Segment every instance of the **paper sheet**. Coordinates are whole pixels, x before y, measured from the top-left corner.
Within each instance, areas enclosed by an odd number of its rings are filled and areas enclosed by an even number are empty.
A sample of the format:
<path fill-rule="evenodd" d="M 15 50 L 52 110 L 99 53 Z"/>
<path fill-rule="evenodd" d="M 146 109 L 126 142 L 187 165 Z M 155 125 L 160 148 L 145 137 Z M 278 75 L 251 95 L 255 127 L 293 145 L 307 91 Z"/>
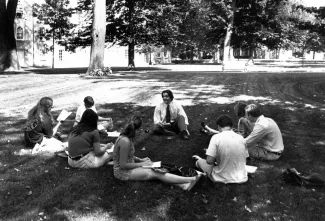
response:
<path fill-rule="evenodd" d="M 257 167 L 248 165 L 246 165 L 246 169 L 247 173 L 255 173 L 257 169 Z"/>
<path fill-rule="evenodd" d="M 107 132 L 107 135 L 110 137 L 118 137 L 120 134 L 120 132 L 114 131 L 112 132 Z"/>
<path fill-rule="evenodd" d="M 158 162 L 153 162 L 152 165 L 148 166 L 141 166 L 144 168 L 157 168 L 161 167 L 161 161 L 156 161 Z"/>
<path fill-rule="evenodd" d="M 67 119 L 67 117 L 72 113 L 70 112 L 69 112 L 64 109 L 63 109 L 57 119 L 57 121 L 63 121 Z"/>

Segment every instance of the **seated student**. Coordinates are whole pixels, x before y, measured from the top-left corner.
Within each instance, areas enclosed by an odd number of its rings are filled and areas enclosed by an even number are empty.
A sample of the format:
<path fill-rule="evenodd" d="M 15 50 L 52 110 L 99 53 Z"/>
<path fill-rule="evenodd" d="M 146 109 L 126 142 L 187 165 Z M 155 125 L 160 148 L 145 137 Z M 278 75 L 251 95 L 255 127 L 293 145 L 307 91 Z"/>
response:
<path fill-rule="evenodd" d="M 147 157 L 142 159 L 135 156 L 134 139 L 137 130 L 141 127 L 142 123 L 142 119 L 139 117 L 133 117 L 132 121 L 127 126 L 123 131 L 118 138 L 115 143 L 113 155 L 114 165 L 114 177 L 120 180 L 129 181 L 138 181 L 155 180 L 159 180 L 166 183 L 174 184 L 180 187 L 185 190 L 191 190 L 197 182 L 202 175 L 201 173 L 194 177 L 184 177 L 176 175 L 169 173 L 165 173 L 157 172 L 149 168 L 143 168 L 143 166 L 148 166 L 152 165 L 151 160 Z"/>
<path fill-rule="evenodd" d="M 277 160 L 281 155 L 284 149 L 283 138 L 280 130 L 277 124 L 270 118 L 264 117 L 259 107 L 254 104 L 249 104 L 245 109 L 246 113 L 246 117 L 251 123 L 255 123 L 253 130 L 245 140 L 249 153 L 250 157 L 266 160 Z"/>
<path fill-rule="evenodd" d="M 95 107 L 93 98 L 90 96 L 86 96 L 84 99 L 84 104 L 80 105 L 77 110 L 75 120 L 74 126 L 75 126 L 80 122 L 83 112 L 87 109 L 92 109 L 96 114 L 97 112 L 97 111 Z M 105 118 L 98 116 L 98 121 L 103 121 L 102 123 L 98 125 L 98 130 L 100 131 L 111 130 L 113 127 L 113 122 L 111 118 Z"/>
<path fill-rule="evenodd" d="M 239 133 L 245 138 L 251 133 L 254 127 L 254 123 L 253 123 L 249 121 L 245 118 L 245 108 L 247 105 L 239 102 L 235 105 L 234 110 L 239 120 L 238 121 L 238 133 Z"/>
<path fill-rule="evenodd" d="M 33 148 L 32 153 L 43 152 L 57 152 L 65 150 L 66 146 L 62 142 L 58 140 L 53 137 L 57 132 L 58 129 L 62 122 L 58 122 L 56 126 L 53 128 L 54 120 L 51 111 L 53 106 L 53 102 L 52 98 L 48 97 L 43 97 L 28 113 L 27 121 L 26 126 L 24 133 L 24 137 L 27 148 Z"/>
<path fill-rule="evenodd" d="M 112 148 L 113 144 L 109 143 L 106 145 L 100 144 L 100 136 L 98 130 L 97 131 L 98 116 L 92 109 L 88 109 L 84 111 L 84 112 L 80 121 L 72 130 L 69 137 L 68 142 L 68 152 L 69 154 L 68 159 L 68 163 L 71 167 L 78 168 L 96 168 L 101 166 L 109 162 L 112 158 L 112 154 L 106 152 L 106 150 Z"/>
<path fill-rule="evenodd" d="M 244 138 L 240 135 L 232 131 L 233 122 L 229 115 L 221 115 L 216 122 L 218 129 L 220 133 L 214 135 L 211 140 L 208 148 L 206 152 L 207 158 L 205 160 L 200 157 L 196 155 L 192 156 L 197 160 L 195 164 L 196 167 L 201 169 L 206 172 L 209 177 L 213 182 L 232 183 L 245 183 L 248 179 L 246 168 L 246 159 L 248 156 L 247 147 L 246 149 Z"/>
<path fill-rule="evenodd" d="M 174 99 L 173 93 L 169 90 L 162 91 L 162 96 L 163 102 L 156 106 L 154 113 L 154 127 L 153 131 L 157 134 L 161 134 L 173 136 L 176 133 L 181 133 L 182 138 L 186 140 L 189 139 L 189 133 L 187 129 L 188 119 L 186 114 L 182 106 L 183 105 L 178 104 Z"/>

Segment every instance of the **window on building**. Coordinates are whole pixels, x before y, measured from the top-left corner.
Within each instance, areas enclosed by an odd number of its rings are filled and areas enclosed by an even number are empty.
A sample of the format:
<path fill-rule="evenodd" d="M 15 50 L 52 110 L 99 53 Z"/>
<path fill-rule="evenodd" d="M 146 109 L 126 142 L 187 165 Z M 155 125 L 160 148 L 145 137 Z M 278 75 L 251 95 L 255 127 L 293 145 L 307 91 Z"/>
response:
<path fill-rule="evenodd" d="M 157 57 L 161 57 L 161 53 L 159 51 L 157 54 Z"/>
<path fill-rule="evenodd" d="M 16 35 L 16 39 L 19 40 L 23 40 L 24 38 L 23 28 L 20 26 L 17 27 Z"/>
<path fill-rule="evenodd" d="M 126 49 L 125 52 L 125 58 L 128 58 L 128 49 Z"/>
<path fill-rule="evenodd" d="M 63 57 L 62 55 L 63 51 L 64 50 L 59 50 L 59 61 L 62 61 Z"/>
<path fill-rule="evenodd" d="M 167 51 L 164 51 L 164 57 L 167 57 Z"/>

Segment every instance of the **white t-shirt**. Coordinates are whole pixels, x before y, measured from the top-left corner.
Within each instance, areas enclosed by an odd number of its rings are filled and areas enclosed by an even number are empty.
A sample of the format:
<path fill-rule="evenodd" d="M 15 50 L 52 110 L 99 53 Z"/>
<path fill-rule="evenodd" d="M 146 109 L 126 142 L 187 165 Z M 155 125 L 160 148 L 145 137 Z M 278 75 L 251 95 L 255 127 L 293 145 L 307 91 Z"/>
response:
<path fill-rule="evenodd" d="M 244 138 L 240 135 L 232 131 L 224 131 L 220 133 L 213 136 L 211 140 L 208 148 L 205 154 L 216 158 L 217 165 L 213 169 L 211 174 L 211 178 L 214 182 L 231 183 L 242 183 L 248 180 L 246 168 L 246 159 L 249 155 L 246 147 Z"/>
<path fill-rule="evenodd" d="M 85 105 L 83 104 L 79 106 L 76 113 L 75 121 L 78 123 L 80 122 L 82 115 L 86 109 Z M 95 105 L 94 105 L 89 109 L 92 109 L 96 114 L 97 112 L 97 111 L 95 107 Z"/>

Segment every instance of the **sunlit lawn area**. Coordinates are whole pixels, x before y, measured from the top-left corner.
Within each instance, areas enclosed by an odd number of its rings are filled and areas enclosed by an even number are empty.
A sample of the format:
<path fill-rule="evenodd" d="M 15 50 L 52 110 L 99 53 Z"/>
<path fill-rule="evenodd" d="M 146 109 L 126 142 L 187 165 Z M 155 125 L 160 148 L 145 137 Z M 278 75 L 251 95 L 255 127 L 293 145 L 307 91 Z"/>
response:
<path fill-rule="evenodd" d="M 252 73 L 189 72 L 161 70 L 157 72 L 153 70 L 117 73 L 106 78 L 81 78 L 71 70 L 66 73 L 38 74 L 0 75 L 1 92 L 0 157 L 0 220 L 294 220 L 325 220 L 325 188 L 308 188 L 286 184 L 281 178 L 283 169 L 294 167 L 301 172 L 315 172 L 325 175 L 325 137 L 324 133 L 325 121 L 324 113 L 325 87 L 325 75 L 320 73 Z M 106 166 L 99 169 L 85 170 L 69 168 L 67 159 L 54 156 L 16 155 L 17 151 L 24 147 L 23 132 L 27 110 L 35 104 L 43 96 L 54 97 L 54 115 L 58 116 L 62 108 L 75 112 L 79 101 L 87 94 L 94 96 L 97 108 L 101 116 L 112 117 L 115 123 L 114 130 L 120 131 L 135 112 L 143 117 L 144 124 L 136 139 L 136 156 L 147 156 L 155 161 L 159 160 L 181 166 L 195 166 L 191 156 L 197 154 L 203 157 L 208 144 L 207 137 L 199 132 L 200 122 L 203 121 L 214 127 L 216 118 L 221 114 L 228 114 L 237 122 L 233 109 L 235 102 L 261 103 L 265 115 L 274 119 L 278 124 L 282 132 L 286 150 L 279 160 L 274 162 L 252 161 L 248 163 L 258 167 L 257 172 L 249 176 L 248 182 L 241 184 L 229 184 L 213 183 L 207 179 L 202 179 L 190 193 L 175 187 L 155 181 L 147 182 L 123 182 L 114 178 L 112 166 Z M 177 136 L 171 139 L 163 136 L 155 136 L 143 130 L 153 128 L 152 121 L 154 106 L 160 101 L 160 91 L 169 87 L 183 104 L 189 118 L 191 136 L 189 141 L 182 140 Z M 66 140 L 72 126 L 72 122 L 66 122 L 60 130 Z M 102 137 L 102 142 L 114 142 L 116 138 Z M 31 82 L 37 82 L 37 87 L 33 86 Z M 74 113 L 68 119 L 73 120 Z"/>

